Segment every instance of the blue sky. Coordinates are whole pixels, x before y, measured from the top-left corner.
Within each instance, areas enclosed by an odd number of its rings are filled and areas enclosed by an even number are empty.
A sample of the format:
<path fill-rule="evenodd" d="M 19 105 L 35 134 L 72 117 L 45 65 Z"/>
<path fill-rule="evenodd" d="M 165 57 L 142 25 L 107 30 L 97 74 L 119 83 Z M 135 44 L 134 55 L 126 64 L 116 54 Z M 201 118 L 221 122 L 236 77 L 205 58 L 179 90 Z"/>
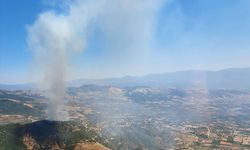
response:
<path fill-rule="evenodd" d="M 102 25 L 98 25 L 92 29 L 88 39 L 88 44 L 86 49 L 81 53 L 72 54 L 70 57 L 70 71 L 71 79 L 76 78 L 93 78 L 116 77 L 128 75 L 143 75 L 149 73 L 167 72 L 190 69 L 214 70 L 235 67 L 246 67 L 250 66 L 250 0 L 169 0 L 162 3 L 153 19 L 154 21 L 151 43 L 151 49 L 144 54 L 145 51 L 117 51 L 111 50 L 107 51 L 104 47 L 113 42 L 114 38 L 110 40 L 105 39 L 108 35 L 102 32 Z M 33 60 L 31 52 L 28 50 L 26 41 L 27 35 L 26 26 L 34 23 L 39 13 L 50 9 L 54 9 L 60 13 L 62 8 L 57 6 L 57 2 L 50 3 L 49 1 L 41 0 L 0 0 L 0 16 L 1 20 L 0 27 L 0 83 L 21 83 L 36 80 L 34 73 L 32 69 Z M 118 33 L 110 36 L 123 36 Z M 120 48 L 119 44 L 111 47 Z M 144 32 L 139 30 L 133 32 Z M 121 41 L 117 40 L 117 43 L 125 41 Z"/>

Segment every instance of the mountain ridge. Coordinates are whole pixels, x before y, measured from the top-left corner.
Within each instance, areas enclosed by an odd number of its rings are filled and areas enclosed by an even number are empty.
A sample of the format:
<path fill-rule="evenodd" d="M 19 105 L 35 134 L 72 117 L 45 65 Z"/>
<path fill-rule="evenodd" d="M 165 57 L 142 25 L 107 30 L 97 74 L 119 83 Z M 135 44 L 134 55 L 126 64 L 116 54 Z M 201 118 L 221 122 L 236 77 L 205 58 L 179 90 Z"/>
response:
<path fill-rule="evenodd" d="M 183 88 L 193 87 L 210 88 L 215 88 L 250 89 L 250 67 L 246 68 L 231 68 L 214 71 L 204 70 L 188 70 L 172 72 L 164 73 L 157 73 L 149 74 L 142 76 L 127 76 L 114 78 L 92 79 L 77 79 L 66 82 L 69 87 L 77 87 L 83 85 L 88 85 L 90 84 L 106 86 L 106 85 L 121 86 L 161 86 Z M 10 90 L 27 89 L 36 89 L 36 83 L 25 83 L 23 84 L 12 84 L 14 85 L 6 84 L 0 84 L 0 89 Z"/>

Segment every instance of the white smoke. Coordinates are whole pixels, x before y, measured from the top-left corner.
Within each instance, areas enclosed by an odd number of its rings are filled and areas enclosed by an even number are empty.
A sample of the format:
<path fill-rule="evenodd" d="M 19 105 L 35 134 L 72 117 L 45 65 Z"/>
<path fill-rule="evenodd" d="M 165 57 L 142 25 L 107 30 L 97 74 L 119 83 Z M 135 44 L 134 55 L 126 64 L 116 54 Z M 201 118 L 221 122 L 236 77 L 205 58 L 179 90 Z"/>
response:
<path fill-rule="evenodd" d="M 54 10 L 44 12 L 40 14 L 34 24 L 28 27 L 28 37 L 27 39 L 29 47 L 33 53 L 37 66 L 43 77 L 41 84 L 46 91 L 49 101 L 49 111 L 48 118 L 54 120 L 60 120 L 64 119 L 64 115 L 62 115 L 64 99 L 68 74 L 68 56 L 74 51 L 79 51 L 84 50 L 88 41 L 88 36 L 90 28 L 97 27 L 101 28 L 105 36 L 105 44 L 104 48 L 112 53 L 118 54 L 136 52 L 148 49 L 148 48 L 152 42 L 152 31 L 154 27 L 154 21 L 153 19 L 155 14 L 163 2 L 163 0 L 78 0 L 76 1 L 70 1 L 64 11 L 60 13 L 53 11 Z"/>

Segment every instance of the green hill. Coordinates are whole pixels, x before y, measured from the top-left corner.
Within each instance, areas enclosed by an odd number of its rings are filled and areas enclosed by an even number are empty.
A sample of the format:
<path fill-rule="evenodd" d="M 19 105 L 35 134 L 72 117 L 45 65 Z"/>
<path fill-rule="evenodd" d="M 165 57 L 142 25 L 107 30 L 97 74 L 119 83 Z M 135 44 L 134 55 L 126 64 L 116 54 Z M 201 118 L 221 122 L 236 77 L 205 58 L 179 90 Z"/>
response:
<path fill-rule="evenodd" d="M 60 149 L 71 150 L 75 148 L 79 143 L 104 143 L 102 140 L 92 128 L 88 128 L 84 126 L 77 122 L 63 122 L 43 120 L 27 124 L 11 124 L 0 126 L 0 150 L 23 150 L 29 148 L 40 150 L 48 150 L 57 148 Z M 108 149 L 104 147 L 104 145 L 103 148 Z"/>

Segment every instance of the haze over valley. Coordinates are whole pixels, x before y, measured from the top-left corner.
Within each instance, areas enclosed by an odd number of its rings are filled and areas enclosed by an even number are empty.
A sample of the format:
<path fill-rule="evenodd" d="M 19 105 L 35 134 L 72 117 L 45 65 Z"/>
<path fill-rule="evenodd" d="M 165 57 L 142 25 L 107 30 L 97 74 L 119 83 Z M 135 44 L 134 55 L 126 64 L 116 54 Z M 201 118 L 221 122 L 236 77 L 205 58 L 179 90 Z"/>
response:
<path fill-rule="evenodd" d="M 0 150 L 246 150 L 250 149 L 250 41 L 250 4 L 248 0 L 212 0 L 206 1 L 192 0 L 66 0 L 0 0 L 0 7 L 0 123 Z"/>

